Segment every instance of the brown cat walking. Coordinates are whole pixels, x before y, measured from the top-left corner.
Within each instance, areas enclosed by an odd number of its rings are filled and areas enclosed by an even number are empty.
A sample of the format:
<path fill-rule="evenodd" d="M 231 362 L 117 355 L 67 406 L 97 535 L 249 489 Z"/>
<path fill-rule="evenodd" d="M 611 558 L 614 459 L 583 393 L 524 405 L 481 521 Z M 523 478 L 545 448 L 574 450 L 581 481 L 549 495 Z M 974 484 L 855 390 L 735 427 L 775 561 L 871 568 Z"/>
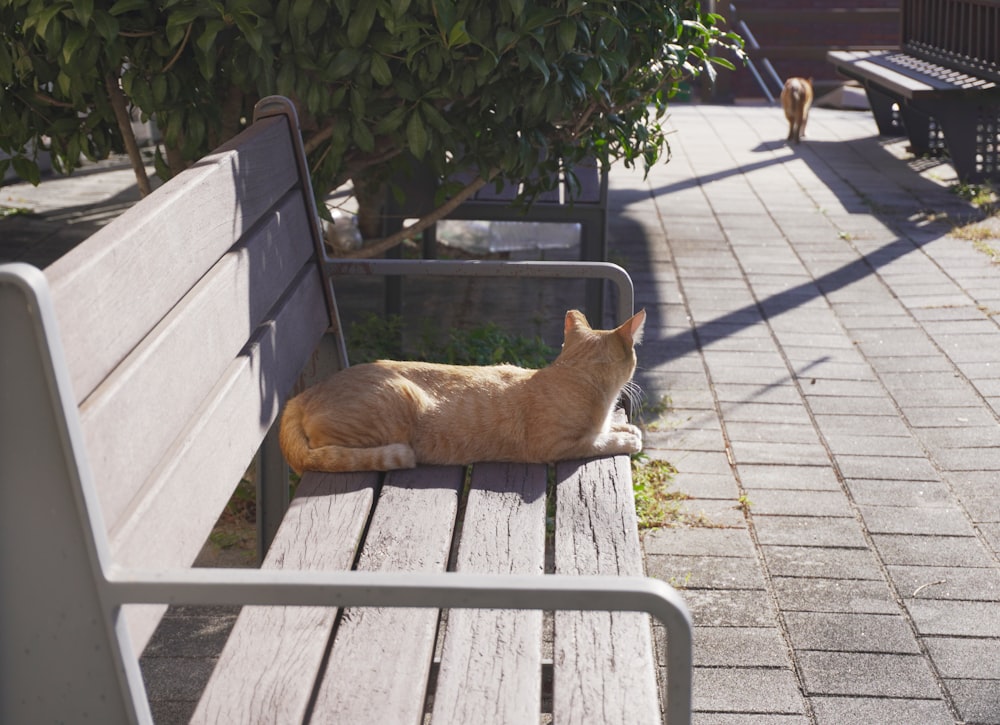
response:
<path fill-rule="evenodd" d="M 782 90 L 780 97 L 785 116 L 789 123 L 789 132 L 787 140 L 798 144 L 804 136 L 809 112 L 813 99 L 812 80 L 793 76 L 787 80 Z"/>
<path fill-rule="evenodd" d="M 293 469 L 327 471 L 390 470 L 424 464 L 467 464 L 477 461 L 548 462 L 570 458 L 639 452 L 643 444 L 640 430 L 632 425 L 612 423 L 611 417 L 620 392 L 631 378 L 637 364 L 634 346 L 641 341 L 646 312 L 641 311 L 613 331 L 592 330 L 581 312 L 573 310 L 566 314 L 564 346 L 556 360 L 546 368 L 534 371 L 513 366 L 459 366 L 417 362 L 382 361 L 345 368 L 289 401 L 281 418 L 280 448 Z"/>

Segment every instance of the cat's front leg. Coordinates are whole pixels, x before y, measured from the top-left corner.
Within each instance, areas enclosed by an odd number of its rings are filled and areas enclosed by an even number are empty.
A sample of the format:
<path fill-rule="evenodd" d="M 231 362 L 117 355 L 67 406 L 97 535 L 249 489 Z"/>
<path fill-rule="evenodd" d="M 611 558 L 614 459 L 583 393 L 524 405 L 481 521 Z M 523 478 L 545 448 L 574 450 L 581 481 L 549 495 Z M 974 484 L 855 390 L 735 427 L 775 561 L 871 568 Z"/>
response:
<path fill-rule="evenodd" d="M 613 432 L 628 433 L 638 437 L 641 442 L 642 438 L 642 432 L 637 426 L 624 422 L 612 422 L 610 429 Z"/>
<path fill-rule="evenodd" d="M 637 453 L 641 451 L 643 446 L 642 433 L 638 428 L 632 425 L 614 427 L 608 432 L 599 434 L 593 442 L 593 455 L 616 455 Z"/>

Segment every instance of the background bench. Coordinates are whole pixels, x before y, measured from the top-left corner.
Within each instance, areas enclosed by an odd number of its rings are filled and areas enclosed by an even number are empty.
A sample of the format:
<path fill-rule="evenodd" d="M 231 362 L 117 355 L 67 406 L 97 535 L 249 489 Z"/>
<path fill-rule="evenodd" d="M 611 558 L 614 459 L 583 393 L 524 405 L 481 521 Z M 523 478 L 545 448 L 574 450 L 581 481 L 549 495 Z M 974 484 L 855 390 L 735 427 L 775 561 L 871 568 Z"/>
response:
<path fill-rule="evenodd" d="M 44 271 L 22 264 L 0 265 L 0 654 L 0 722 L 149 722 L 152 717 L 137 660 L 168 604 L 245 605 L 193 717 L 196 722 L 300 722 L 310 715 L 347 722 L 392 722 L 428 711 L 440 722 L 520 721 L 551 710 L 559 722 L 657 722 L 661 712 L 647 611 L 668 626 L 667 706 L 671 722 L 689 721 L 692 629 L 684 604 L 667 584 L 643 577 L 627 457 L 561 462 L 551 473 L 546 466 L 477 464 L 470 470 L 432 467 L 382 474 L 306 474 L 289 506 L 287 471 L 276 448 L 273 424 L 290 392 L 348 361 L 337 310 L 293 108 L 284 98 L 262 100 L 251 128 L 174 179 Z M 261 541 L 272 542 L 260 570 L 190 568 L 215 522 L 255 455 Z M 535 275 L 569 274 L 573 266 L 621 278 L 618 267 L 578 263 L 531 267 Z M 464 272 L 454 264 L 415 261 L 444 275 Z M 542 612 L 555 611 L 553 635 L 547 635 Z M 495 261 L 496 274 L 509 274 L 509 266 Z"/>
<path fill-rule="evenodd" d="M 596 161 L 590 160 L 573 167 L 573 178 L 561 178 L 556 188 L 538 195 L 531 205 L 514 203 L 522 184 L 504 184 L 498 191 L 493 184 L 488 184 L 450 213 L 446 220 L 528 222 L 575 224 L 579 226 L 579 260 L 600 262 L 607 261 L 607 204 L 608 182 L 607 173 L 599 168 Z M 441 181 L 414 162 L 408 170 L 397 175 L 393 180 L 402 192 L 402 201 L 389 192 L 385 210 L 383 234 L 387 236 L 402 228 L 404 220 L 419 217 L 436 208 L 435 195 Z M 605 285 L 600 279 L 588 281 L 583 309 L 588 318 L 595 321 L 603 319 L 605 300 Z M 387 311 L 397 312 L 402 306 L 401 288 L 394 281 L 387 287 Z M 423 233 L 423 256 L 430 259 L 436 256 L 436 228 L 432 227 Z M 472 175 L 458 175 L 455 180 L 465 184 L 472 180 Z M 537 246 L 544 248 L 543 240 L 538 240 Z"/>
<path fill-rule="evenodd" d="M 968 182 L 1000 177 L 1000 0 L 901 0 L 901 49 L 890 51 L 832 51 L 826 56 L 840 73 L 861 83 L 865 88 L 880 134 L 898 135 L 905 130 L 914 153 L 921 155 L 947 150 L 960 178 Z"/>

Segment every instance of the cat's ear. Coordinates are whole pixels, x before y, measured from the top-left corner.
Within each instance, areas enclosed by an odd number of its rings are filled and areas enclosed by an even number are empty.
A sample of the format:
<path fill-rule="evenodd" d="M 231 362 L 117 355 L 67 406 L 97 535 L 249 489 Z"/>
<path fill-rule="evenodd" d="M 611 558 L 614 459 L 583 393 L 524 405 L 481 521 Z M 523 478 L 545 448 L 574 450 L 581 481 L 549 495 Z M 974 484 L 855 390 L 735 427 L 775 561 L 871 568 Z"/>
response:
<path fill-rule="evenodd" d="M 571 331 L 592 330 L 582 312 L 575 310 L 569 310 L 566 314 L 564 328 L 564 333 L 568 335 Z"/>
<path fill-rule="evenodd" d="M 615 330 L 629 345 L 639 345 L 642 341 L 646 314 L 643 308 Z"/>

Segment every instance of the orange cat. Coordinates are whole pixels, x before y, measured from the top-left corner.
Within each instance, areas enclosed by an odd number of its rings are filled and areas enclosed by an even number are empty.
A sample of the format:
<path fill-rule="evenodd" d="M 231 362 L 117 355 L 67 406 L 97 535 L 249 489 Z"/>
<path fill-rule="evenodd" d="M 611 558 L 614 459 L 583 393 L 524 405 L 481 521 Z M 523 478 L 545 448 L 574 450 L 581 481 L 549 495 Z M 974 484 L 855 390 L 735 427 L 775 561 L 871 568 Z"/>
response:
<path fill-rule="evenodd" d="M 785 116 L 789 123 L 789 132 L 787 140 L 798 144 L 804 135 L 809 112 L 813 99 L 812 80 L 793 76 L 787 80 L 782 90 L 780 97 Z"/>
<path fill-rule="evenodd" d="M 289 401 L 281 418 L 280 448 L 294 470 L 332 471 L 390 470 L 424 464 L 467 464 L 477 461 L 549 462 L 563 459 L 638 452 L 642 446 L 641 432 L 634 426 L 610 421 L 619 393 L 632 377 L 636 364 L 635 345 L 640 343 L 646 314 L 642 310 L 613 331 L 592 330 L 582 313 L 574 310 L 566 314 L 563 350 L 550 366 L 536 371 L 512 366 L 460 366 L 415 362 L 382 361 L 345 368 Z"/>

